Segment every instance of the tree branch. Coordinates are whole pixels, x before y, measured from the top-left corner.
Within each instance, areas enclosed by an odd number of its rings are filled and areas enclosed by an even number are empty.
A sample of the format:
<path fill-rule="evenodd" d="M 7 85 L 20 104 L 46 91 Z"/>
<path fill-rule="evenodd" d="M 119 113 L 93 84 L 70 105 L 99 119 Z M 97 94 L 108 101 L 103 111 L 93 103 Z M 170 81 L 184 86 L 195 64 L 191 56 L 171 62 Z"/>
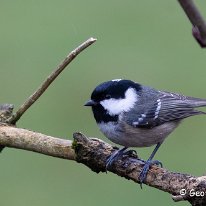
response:
<path fill-rule="evenodd" d="M 0 127 L 0 145 L 3 146 L 20 149 L 31 151 L 51 156 L 65 159 L 74 160 L 75 158 L 75 153 L 73 149 L 72 148 L 72 141 L 53 137 L 45 135 L 40 133 L 14 127 L 10 126 L 2 125 Z"/>
<path fill-rule="evenodd" d="M 76 161 L 85 165 L 95 172 L 105 172 L 106 159 L 117 149 L 106 143 L 98 139 L 90 139 L 80 133 L 74 133 L 74 141 L 67 140 L 49 136 L 36 132 L 9 126 L 0 126 L 0 144 L 7 147 L 16 148 L 36 152 L 55 157 Z M 173 199 L 176 201 L 185 200 L 189 201 L 193 205 L 206 205 L 206 197 L 189 196 L 190 191 L 197 192 L 206 192 L 206 176 L 197 177 L 186 174 L 171 172 L 163 168 L 160 168 L 156 166 L 152 166 L 148 173 L 145 183 L 146 184 L 173 195 Z M 131 154 L 131 156 L 120 157 L 109 170 L 117 175 L 133 181 L 139 183 L 138 177 L 144 164 L 143 160 L 137 158 Z M 185 195 L 180 196 L 180 191 L 184 189 Z"/>
<path fill-rule="evenodd" d="M 90 38 L 84 42 L 76 48 L 71 52 L 69 54 L 59 65 L 45 80 L 39 88 L 26 100 L 18 110 L 7 122 L 11 124 L 15 124 L 32 104 L 42 95 L 49 86 L 56 78 L 66 67 L 73 59 L 85 49 L 96 41 L 96 39 L 94 38 Z"/>
<path fill-rule="evenodd" d="M 205 48 L 206 46 L 206 23 L 204 19 L 200 13 L 193 0 L 178 0 L 178 1 L 182 7 L 189 19 L 193 26 L 192 33 L 194 37 L 202 48 Z"/>

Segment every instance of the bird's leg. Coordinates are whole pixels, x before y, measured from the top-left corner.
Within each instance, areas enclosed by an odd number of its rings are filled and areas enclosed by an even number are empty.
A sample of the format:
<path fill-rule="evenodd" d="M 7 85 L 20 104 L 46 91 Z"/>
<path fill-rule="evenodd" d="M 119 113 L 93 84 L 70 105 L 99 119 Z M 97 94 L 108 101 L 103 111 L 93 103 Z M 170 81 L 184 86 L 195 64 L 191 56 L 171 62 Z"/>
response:
<path fill-rule="evenodd" d="M 117 150 L 110 155 L 106 162 L 106 172 L 110 166 L 111 168 L 111 166 L 113 163 L 113 162 L 117 160 L 119 156 L 123 155 L 125 151 L 127 148 L 128 147 L 124 147 L 122 148 L 118 150 Z"/>
<path fill-rule="evenodd" d="M 160 161 L 156 160 L 152 160 L 159 148 L 161 144 L 162 143 L 158 143 L 152 153 L 147 161 L 146 161 L 144 166 L 141 172 L 140 171 L 139 179 L 140 183 L 140 187 L 142 188 L 142 184 L 146 178 L 148 171 L 150 166 L 156 164 L 156 165 L 160 165 L 162 168 L 162 163 Z"/>

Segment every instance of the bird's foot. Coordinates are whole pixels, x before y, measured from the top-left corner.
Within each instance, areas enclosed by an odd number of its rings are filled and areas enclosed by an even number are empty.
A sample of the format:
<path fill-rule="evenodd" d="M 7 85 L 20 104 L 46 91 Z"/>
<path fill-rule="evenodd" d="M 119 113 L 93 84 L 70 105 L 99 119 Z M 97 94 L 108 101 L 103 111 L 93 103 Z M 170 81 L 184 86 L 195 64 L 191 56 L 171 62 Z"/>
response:
<path fill-rule="evenodd" d="M 145 180 L 147 176 L 147 174 L 149 170 L 150 166 L 155 165 L 162 167 L 163 167 L 162 163 L 160 161 L 156 160 L 150 160 L 146 161 L 144 166 L 141 172 L 140 171 L 139 179 L 141 190 L 142 188 L 142 184 Z"/>
<path fill-rule="evenodd" d="M 111 167 L 114 162 L 115 161 L 121 156 L 130 156 L 136 158 L 137 156 L 137 152 L 134 150 L 128 150 L 126 149 L 128 148 L 124 147 L 121 149 L 117 150 L 110 155 L 106 162 L 106 171 Z"/>
<path fill-rule="evenodd" d="M 138 157 L 136 150 L 124 150 L 123 153 L 124 156 L 128 156 L 136 158 Z"/>

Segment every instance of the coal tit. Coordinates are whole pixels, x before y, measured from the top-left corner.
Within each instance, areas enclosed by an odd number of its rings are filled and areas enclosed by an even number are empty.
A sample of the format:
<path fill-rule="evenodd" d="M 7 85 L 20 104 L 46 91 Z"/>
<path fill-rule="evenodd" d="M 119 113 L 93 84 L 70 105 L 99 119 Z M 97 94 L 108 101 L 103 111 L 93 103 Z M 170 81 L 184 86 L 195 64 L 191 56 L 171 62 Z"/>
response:
<path fill-rule="evenodd" d="M 197 107 L 201 107 L 206 106 L 206 99 L 195 98 L 182 95 L 175 93 L 157 90 L 150 87 L 141 85 L 130 80 L 125 80 L 117 79 L 102 83 L 95 88 L 91 95 L 91 99 L 84 106 L 91 106 L 96 121 L 100 129 L 106 137 L 115 143 L 125 147 L 114 153 L 108 158 L 106 167 L 108 168 L 118 156 L 123 154 L 128 147 L 148 147 L 156 144 L 156 146 L 150 157 L 145 163 L 139 177 L 139 180 L 142 185 L 145 179 L 150 166 L 153 164 L 160 164 L 159 160 L 154 162 L 153 158 L 158 149 L 165 139 L 179 124 L 183 119 L 192 116 L 206 113 L 195 109 Z"/>

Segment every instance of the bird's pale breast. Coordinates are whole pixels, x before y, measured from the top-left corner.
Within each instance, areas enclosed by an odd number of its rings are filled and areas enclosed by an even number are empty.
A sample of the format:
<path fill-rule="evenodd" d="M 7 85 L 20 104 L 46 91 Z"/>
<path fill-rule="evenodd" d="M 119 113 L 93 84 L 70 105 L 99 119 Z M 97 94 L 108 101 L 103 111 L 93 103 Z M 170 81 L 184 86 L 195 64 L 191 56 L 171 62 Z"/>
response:
<path fill-rule="evenodd" d="M 118 124 L 114 122 L 103 123 L 103 122 L 99 123 L 98 126 L 105 136 L 113 142 L 120 145 L 127 147 L 148 147 L 164 141 L 165 138 L 178 126 L 179 122 L 175 121 L 171 122 L 167 122 L 161 125 L 154 127 L 150 129 L 146 128 L 136 128 L 127 124 L 124 122 L 122 122 Z"/>

